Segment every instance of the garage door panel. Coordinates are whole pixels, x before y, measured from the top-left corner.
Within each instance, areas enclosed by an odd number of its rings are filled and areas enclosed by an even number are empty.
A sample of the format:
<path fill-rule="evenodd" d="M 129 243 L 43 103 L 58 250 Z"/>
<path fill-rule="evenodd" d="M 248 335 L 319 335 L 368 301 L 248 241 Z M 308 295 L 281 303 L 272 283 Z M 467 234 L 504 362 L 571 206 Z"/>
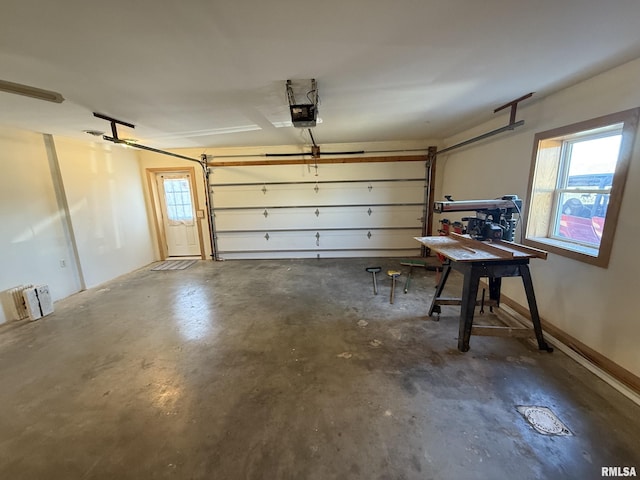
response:
<path fill-rule="evenodd" d="M 425 166 L 419 162 L 363 163 L 321 165 L 316 178 L 314 165 L 284 165 L 217 168 L 211 179 L 212 202 L 218 252 L 222 258 L 286 258 L 406 255 L 420 253 L 420 245 L 412 238 L 422 233 L 425 211 Z"/>
<path fill-rule="evenodd" d="M 269 185 L 248 187 L 238 186 L 220 187 L 213 189 L 214 201 L 217 208 L 226 208 L 238 206 L 255 207 L 286 206 L 290 205 L 305 206 L 332 205 L 337 203 L 342 204 L 359 204 L 412 203 L 424 196 L 424 187 L 422 183 L 412 182 L 408 184 L 397 182 L 384 182 L 386 183 L 357 184 L 305 185 Z"/>
<path fill-rule="evenodd" d="M 229 167 L 211 167 L 210 182 L 213 186 L 243 183 L 270 183 L 286 181 L 335 181 L 352 180 L 356 181 L 377 180 L 404 178 L 424 178 L 425 170 L 425 163 L 419 162 L 365 162 L 359 163 L 322 164 L 318 166 L 317 172 L 314 165 L 269 165 Z"/>
<path fill-rule="evenodd" d="M 420 226 L 423 213 L 422 206 L 374 207 L 320 207 L 316 209 L 308 208 L 266 209 L 266 217 L 263 210 L 224 210 L 216 213 L 216 221 L 217 229 L 221 231 L 237 230 L 274 229 L 316 229 L 339 228 L 390 228 L 414 226 Z"/>
<path fill-rule="evenodd" d="M 256 254 L 269 252 L 286 251 L 294 252 L 307 251 L 328 255 L 331 251 L 350 250 L 354 251 L 379 250 L 395 250 L 402 249 L 420 251 L 419 243 L 412 237 L 419 236 L 419 229 L 412 230 L 408 229 L 399 231 L 378 231 L 372 232 L 360 231 L 276 232 L 255 232 L 239 234 L 235 233 L 225 235 L 219 238 L 219 246 L 221 253 L 243 252 Z"/>

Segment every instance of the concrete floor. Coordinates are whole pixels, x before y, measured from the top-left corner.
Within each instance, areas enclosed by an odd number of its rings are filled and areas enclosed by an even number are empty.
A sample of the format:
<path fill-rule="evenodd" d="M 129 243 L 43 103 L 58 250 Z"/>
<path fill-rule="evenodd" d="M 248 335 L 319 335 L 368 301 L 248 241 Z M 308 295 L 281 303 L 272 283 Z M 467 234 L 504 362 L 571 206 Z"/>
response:
<path fill-rule="evenodd" d="M 434 287 L 434 273 L 418 270 L 407 295 L 399 288 L 395 305 L 389 305 L 389 279 L 380 277 L 380 295 L 373 296 L 367 265 L 400 268 L 397 259 L 312 260 L 200 262 L 186 270 L 157 272 L 144 269 L 56 303 L 55 314 L 39 321 L 14 323 L 0 327 L 0 478 L 5 479 L 421 479 L 601 479 L 601 466 L 640 466 L 640 408 L 560 352 L 539 352 L 529 340 L 473 336 L 469 353 L 457 352 L 458 307 L 445 307 L 440 323 L 425 317 Z M 517 413 L 516 405 L 549 406 L 575 435 L 561 437 L 540 435 Z M 459 295 L 459 278 L 453 277 L 447 288 Z"/>

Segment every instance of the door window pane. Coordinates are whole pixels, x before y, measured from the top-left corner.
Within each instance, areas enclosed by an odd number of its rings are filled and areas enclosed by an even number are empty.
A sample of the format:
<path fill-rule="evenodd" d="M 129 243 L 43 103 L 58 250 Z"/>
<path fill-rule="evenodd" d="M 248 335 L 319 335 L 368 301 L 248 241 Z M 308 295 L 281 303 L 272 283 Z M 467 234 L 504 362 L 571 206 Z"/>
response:
<path fill-rule="evenodd" d="M 168 220 L 170 224 L 180 224 L 178 223 L 190 224 L 194 221 L 189 182 L 187 179 L 173 179 L 165 178 L 163 181 L 167 210 Z"/>

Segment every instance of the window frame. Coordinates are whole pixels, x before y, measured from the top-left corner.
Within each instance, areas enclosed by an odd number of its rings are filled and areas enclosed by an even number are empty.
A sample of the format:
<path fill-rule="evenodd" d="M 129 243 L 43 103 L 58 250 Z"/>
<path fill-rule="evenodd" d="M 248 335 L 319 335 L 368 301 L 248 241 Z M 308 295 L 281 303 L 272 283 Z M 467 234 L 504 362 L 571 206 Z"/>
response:
<path fill-rule="evenodd" d="M 631 161 L 640 113 L 640 108 L 634 108 L 538 133 L 534 136 L 533 149 L 528 182 L 527 201 L 524 208 L 523 243 L 527 245 L 603 268 L 608 266 L 620 209 L 629 168 Z M 554 142 L 560 137 L 577 136 L 583 132 L 605 128 L 617 124 L 622 124 L 622 135 L 618 157 L 612 183 L 602 236 L 599 248 L 589 247 L 552 236 L 549 226 L 554 219 L 553 198 L 557 195 L 558 185 L 554 185 L 551 200 L 536 201 L 537 212 L 533 212 L 534 195 L 536 192 L 534 183 L 539 157 L 538 153 L 543 141 Z M 542 236 L 539 231 L 542 227 L 531 227 L 530 220 L 547 225 L 546 233 Z M 553 161 L 560 164 L 560 147 L 557 156 Z M 556 180 L 562 173 L 557 165 L 556 170 Z M 537 233 L 530 235 L 530 230 Z"/>

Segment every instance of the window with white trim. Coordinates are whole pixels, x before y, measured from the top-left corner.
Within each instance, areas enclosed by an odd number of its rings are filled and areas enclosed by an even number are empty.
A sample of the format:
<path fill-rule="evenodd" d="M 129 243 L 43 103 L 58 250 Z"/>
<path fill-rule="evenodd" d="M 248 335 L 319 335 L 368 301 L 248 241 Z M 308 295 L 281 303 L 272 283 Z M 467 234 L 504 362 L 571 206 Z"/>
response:
<path fill-rule="evenodd" d="M 524 243 L 556 253 L 603 267 L 607 266 L 637 127 L 640 109 L 633 109 L 540 133 L 535 136 L 526 215 Z"/>

